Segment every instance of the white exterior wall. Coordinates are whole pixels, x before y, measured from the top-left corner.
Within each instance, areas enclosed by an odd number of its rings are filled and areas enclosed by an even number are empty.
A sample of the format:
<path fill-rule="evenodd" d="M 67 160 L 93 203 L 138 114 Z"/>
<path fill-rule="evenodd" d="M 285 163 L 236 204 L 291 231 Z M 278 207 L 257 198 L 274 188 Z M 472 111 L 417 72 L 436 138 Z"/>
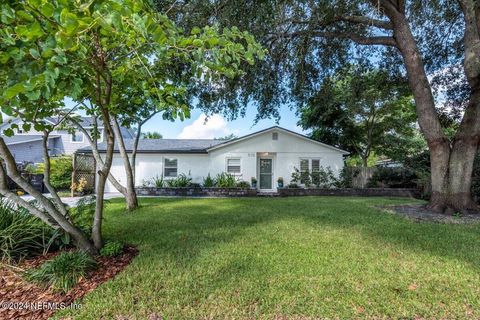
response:
<path fill-rule="evenodd" d="M 231 144 L 211 150 L 208 154 L 153 154 L 141 153 L 137 155 L 136 176 L 136 185 L 140 186 L 144 180 L 148 180 L 156 176 L 162 176 L 164 158 L 176 158 L 178 162 L 178 174 L 184 173 L 191 176 L 193 182 L 202 183 L 204 178 L 209 174 L 213 177 L 218 174 L 227 171 L 227 158 L 240 158 L 241 166 L 241 173 L 237 178 L 249 182 L 253 176 L 259 181 L 258 163 L 260 158 L 269 157 L 273 159 L 273 178 L 272 187 L 276 189 L 278 177 L 283 177 L 285 185 L 289 184 L 295 167 L 300 169 L 300 159 L 320 159 L 320 165 L 325 168 L 330 167 L 337 176 L 344 166 L 343 157 L 344 153 L 336 149 L 284 131 L 273 129 Z M 114 176 L 118 178 L 122 184 L 125 180 L 125 173 L 122 160 L 119 154 L 114 154 L 114 159 L 111 171 Z M 116 192 L 115 188 L 107 182 L 106 192 Z M 272 132 L 277 132 L 278 140 L 272 140 Z"/>
<path fill-rule="evenodd" d="M 192 182 L 198 183 L 202 183 L 204 178 L 208 173 L 203 173 L 209 166 L 209 158 L 208 154 L 157 154 L 141 153 L 137 155 L 136 163 L 135 186 L 141 186 L 143 182 L 151 179 L 157 176 L 160 177 L 163 175 L 163 170 L 164 158 L 177 158 L 177 173 L 180 174 L 190 175 Z M 126 176 L 122 158 L 118 153 L 115 152 L 111 169 L 111 172 L 121 184 L 124 184 L 126 180 Z M 117 192 L 116 188 L 107 181 L 106 192 Z"/>

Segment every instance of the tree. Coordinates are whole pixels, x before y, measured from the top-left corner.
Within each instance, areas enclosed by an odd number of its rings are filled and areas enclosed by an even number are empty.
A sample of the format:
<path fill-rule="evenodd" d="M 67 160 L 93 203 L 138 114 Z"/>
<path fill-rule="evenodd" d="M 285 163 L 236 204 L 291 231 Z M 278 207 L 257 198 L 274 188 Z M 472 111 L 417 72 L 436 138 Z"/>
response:
<path fill-rule="evenodd" d="M 413 101 L 406 82 L 402 77 L 393 77 L 385 71 L 365 68 L 360 66 L 349 66 L 331 77 L 325 78 L 318 92 L 310 98 L 305 106 L 299 109 L 300 119 L 299 123 L 304 130 L 311 129 L 313 138 L 326 143 L 338 146 L 361 158 L 363 167 L 367 167 L 371 154 L 388 156 L 399 149 L 405 150 L 408 146 L 404 143 L 414 134 L 416 118 Z M 403 144 L 397 144 L 401 140 Z"/>
<path fill-rule="evenodd" d="M 219 137 L 215 137 L 214 140 L 230 140 L 238 138 L 238 136 L 232 133 L 224 136 Z"/>
<path fill-rule="evenodd" d="M 161 133 L 154 131 L 150 132 L 150 131 L 142 133 L 141 134 L 142 139 L 162 139 L 163 137 Z"/>
<path fill-rule="evenodd" d="M 155 64 L 161 70 L 162 64 L 186 64 L 186 74 L 204 76 L 204 81 L 214 80 L 224 75 L 235 77 L 242 55 L 261 56 L 263 52 L 250 35 L 235 29 L 224 29 L 221 34 L 216 28 L 196 29 L 186 35 L 163 15 L 151 12 L 141 1 L 124 1 L 120 4 L 116 1 L 89 2 L 80 5 L 67 1 L 51 3 L 46 1 L 28 0 L 1 5 L 0 62 L 1 111 L 10 116 L 19 117 L 24 121 L 23 128 L 27 132 L 32 127 L 44 133 L 45 184 L 52 196 L 52 201 L 35 190 L 18 172 L 14 159 L 2 138 L 0 138 L 0 157 L 5 164 L 5 168 L 0 168 L 0 193 L 17 204 L 24 207 L 54 228 L 59 228 L 71 235 L 79 249 L 95 254 L 103 246 L 102 231 L 104 190 L 112 162 L 115 133 L 120 115 L 137 113 L 137 109 L 128 109 L 122 102 L 130 100 L 126 89 L 143 93 L 142 97 L 153 100 L 158 109 L 164 109 L 176 117 L 182 117 L 189 112 L 189 107 L 183 101 L 184 88 L 171 85 L 166 74 L 160 78 L 153 77 L 147 63 Z M 68 212 L 50 183 L 50 164 L 47 146 L 48 135 L 56 127 L 44 121 L 48 116 L 61 115 L 60 124 L 70 119 L 72 110 L 65 110 L 63 102 L 67 96 L 80 103 L 77 108 L 84 109 L 90 116 L 103 122 L 107 150 L 104 158 L 97 157 L 97 170 L 98 175 L 96 203 L 92 229 L 92 242 L 68 217 Z M 38 208 L 7 190 L 7 176 L 33 196 L 41 204 Z M 7 135 L 14 135 L 15 125 L 3 132 Z M 95 146 L 99 132 L 94 132 L 91 136 Z M 139 106 L 141 101 L 131 105 Z"/>
<path fill-rule="evenodd" d="M 471 196 L 471 180 L 473 163 L 480 139 L 480 43 L 479 2 L 474 0 L 458 0 L 454 1 L 438 0 L 429 1 L 379 0 L 293 1 L 231 2 L 226 0 L 214 2 L 159 0 L 157 6 L 172 6 L 170 14 L 183 20 L 182 24 L 187 28 L 199 21 L 213 20 L 224 26 L 232 24 L 248 28 L 269 50 L 269 55 L 260 68 L 250 69 L 239 84 L 231 82 L 223 88 L 215 90 L 205 89 L 200 96 L 204 107 L 215 112 L 226 110 L 231 113 L 237 103 L 244 107 L 234 113 L 241 112 L 252 99 L 258 103 L 259 117 L 278 116 L 278 106 L 288 102 L 299 105 L 310 97 L 321 79 L 332 74 L 338 67 L 355 58 L 370 60 L 380 66 L 391 70 L 396 69 L 406 74 L 415 102 L 417 116 L 421 131 L 427 142 L 431 157 L 431 170 L 432 194 L 429 206 L 434 211 L 463 212 L 478 209 Z M 436 106 L 435 99 L 428 76 L 456 65 L 463 65 L 462 72 L 468 83 L 468 103 L 464 106 L 461 124 L 451 140 L 444 132 Z M 211 107 L 212 101 L 222 101 Z M 195 10 L 195 15 L 186 14 Z"/>

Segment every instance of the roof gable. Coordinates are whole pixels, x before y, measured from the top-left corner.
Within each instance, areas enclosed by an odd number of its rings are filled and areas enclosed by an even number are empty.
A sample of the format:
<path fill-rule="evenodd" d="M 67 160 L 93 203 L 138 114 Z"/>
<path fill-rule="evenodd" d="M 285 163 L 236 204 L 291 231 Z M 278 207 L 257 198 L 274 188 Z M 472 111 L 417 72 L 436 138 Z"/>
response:
<path fill-rule="evenodd" d="M 229 140 L 220 144 L 210 147 L 208 151 L 216 150 L 228 146 L 265 134 L 269 133 L 273 131 L 279 131 L 295 137 L 324 147 L 343 154 L 349 154 L 349 152 L 333 146 L 320 142 L 309 137 L 295 132 L 278 126 L 274 126 L 269 128 L 255 132 L 251 134 L 231 140 Z"/>

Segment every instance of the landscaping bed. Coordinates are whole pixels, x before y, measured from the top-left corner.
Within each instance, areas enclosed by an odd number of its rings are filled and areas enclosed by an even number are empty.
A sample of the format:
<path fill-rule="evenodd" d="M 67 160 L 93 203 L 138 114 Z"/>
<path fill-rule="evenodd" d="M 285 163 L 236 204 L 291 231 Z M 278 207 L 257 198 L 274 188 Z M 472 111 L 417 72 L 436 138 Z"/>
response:
<path fill-rule="evenodd" d="M 38 286 L 25 281 L 22 276 L 23 271 L 37 267 L 58 255 L 61 252 L 51 253 L 31 259 L 26 260 L 19 264 L 13 266 L 5 264 L 0 264 L 0 300 L 2 304 L 0 308 L 0 319 L 47 319 L 52 316 L 55 311 L 65 308 L 77 309 L 82 307 L 77 301 L 87 293 L 95 289 L 96 287 L 114 277 L 126 267 L 138 253 L 137 249 L 130 246 L 126 246 L 122 254 L 118 256 L 110 257 L 101 256 L 96 259 L 98 266 L 96 270 L 89 273 L 88 277 L 80 279 L 76 286 L 65 294 L 51 289 Z"/>
<path fill-rule="evenodd" d="M 398 197 L 421 198 L 421 193 L 418 189 L 410 188 L 366 188 L 362 189 L 358 188 L 337 188 L 333 189 L 321 188 L 278 188 L 278 194 L 283 197 L 292 196 L 377 196 Z"/>
<path fill-rule="evenodd" d="M 409 204 L 407 205 L 400 205 L 386 206 L 382 208 L 388 210 L 388 211 L 408 218 L 417 221 L 427 221 L 440 223 L 457 224 L 461 224 L 480 223 L 480 214 L 459 214 L 455 215 L 441 214 L 433 212 L 426 207 L 426 205 L 420 204 Z"/>

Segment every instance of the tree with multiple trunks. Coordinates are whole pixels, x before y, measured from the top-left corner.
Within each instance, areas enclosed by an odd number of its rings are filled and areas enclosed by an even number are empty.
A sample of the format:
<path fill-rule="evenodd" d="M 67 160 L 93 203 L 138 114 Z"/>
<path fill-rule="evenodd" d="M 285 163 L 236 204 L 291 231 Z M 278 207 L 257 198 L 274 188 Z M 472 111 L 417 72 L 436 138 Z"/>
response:
<path fill-rule="evenodd" d="M 115 133 L 119 118 L 128 108 L 120 103 L 125 100 L 119 97 L 128 95 L 127 88 L 152 99 L 154 105 L 175 115 L 188 113 L 188 106 L 183 104 L 184 88 L 171 85 L 166 74 L 158 80 L 150 74 L 148 64 L 154 64 L 160 68 L 163 64 L 184 64 L 185 74 L 195 75 L 203 81 L 212 81 L 226 75 L 233 77 L 239 73 L 239 62 L 248 52 L 248 58 L 262 55 L 263 51 L 250 35 L 235 28 L 220 30 L 211 27 L 197 28 L 186 34 L 164 15 L 153 12 L 142 1 L 93 1 L 77 3 L 66 1 L 51 2 L 40 0 L 27 0 L 0 5 L 0 40 L 1 86 L 0 104 L 2 113 L 23 119 L 23 130 L 28 132 L 32 127 L 44 133 L 45 184 L 51 195 L 51 199 L 36 191 L 18 172 L 15 161 L 4 141 L 0 136 L 0 157 L 4 165 L 0 167 L 0 193 L 18 205 L 22 206 L 54 228 L 58 228 L 70 235 L 79 249 L 95 254 L 102 245 L 102 227 L 105 183 L 110 173 L 115 140 Z M 107 146 L 105 156 L 97 162 L 98 181 L 96 191 L 96 206 L 92 225 L 91 240 L 72 222 L 67 209 L 50 183 L 50 171 L 47 141 L 49 133 L 56 128 L 45 118 L 61 115 L 58 125 L 70 120 L 73 110 L 84 109 L 88 114 L 103 121 Z M 34 206 L 7 189 L 7 176 L 36 199 L 39 206 Z M 64 106 L 65 97 L 70 97 L 79 104 L 68 110 Z M 7 135 L 14 135 L 16 127 L 12 126 L 3 132 Z M 96 142 L 98 132 L 92 136 Z M 131 115 L 138 111 L 133 109 Z"/>
<path fill-rule="evenodd" d="M 208 110 L 243 112 L 248 102 L 253 100 L 257 102 L 259 117 L 278 116 L 278 107 L 287 103 L 301 105 L 315 92 L 322 79 L 332 74 L 339 66 L 358 58 L 368 59 L 381 67 L 400 70 L 406 75 L 415 101 L 418 123 L 430 149 L 432 194 L 429 206 L 432 210 L 440 212 L 463 212 L 478 209 L 471 196 L 472 169 L 480 138 L 480 2 L 475 0 L 443 0 L 421 1 L 398 0 L 270 1 L 254 2 L 221 0 L 210 2 L 195 0 L 185 1 L 157 0 L 157 8 L 169 7 L 169 14 L 187 28 L 202 21 L 214 21 L 223 26 L 234 24 L 252 32 L 258 40 L 268 48 L 270 53 L 263 64 L 249 70 L 239 83 L 230 82 L 224 88 L 213 90 L 203 90 L 199 95 Z M 467 79 L 468 102 L 462 105 L 460 125 L 453 136 L 449 137 L 442 126 L 429 76 L 441 74 L 444 79 L 449 78 L 451 66 L 459 66 L 459 75 Z M 239 111 L 234 107 L 238 104 L 243 106 Z"/>
<path fill-rule="evenodd" d="M 377 156 L 389 156 L 393 153 L 402 152 L 398 149 L 406 150 L 409 146 L 409 138 L 414 134 L 416 118 L 413 101 L 406 81 L 402 77 L 389 75 L 386 71 L 359 66 L 349 66 L 334 75 L 325 79 L 318 92 L 309 99 L 305 105 L 299 109 L 300 120 L 299 125 L 306 130 L 312 130 L 312 137 L 320 141 L 337 146 L 349 151 L 352 156 L 356 156 L 360 158 L 364 167 L 368 167 L 368 162 L 373 153 Z"/>

